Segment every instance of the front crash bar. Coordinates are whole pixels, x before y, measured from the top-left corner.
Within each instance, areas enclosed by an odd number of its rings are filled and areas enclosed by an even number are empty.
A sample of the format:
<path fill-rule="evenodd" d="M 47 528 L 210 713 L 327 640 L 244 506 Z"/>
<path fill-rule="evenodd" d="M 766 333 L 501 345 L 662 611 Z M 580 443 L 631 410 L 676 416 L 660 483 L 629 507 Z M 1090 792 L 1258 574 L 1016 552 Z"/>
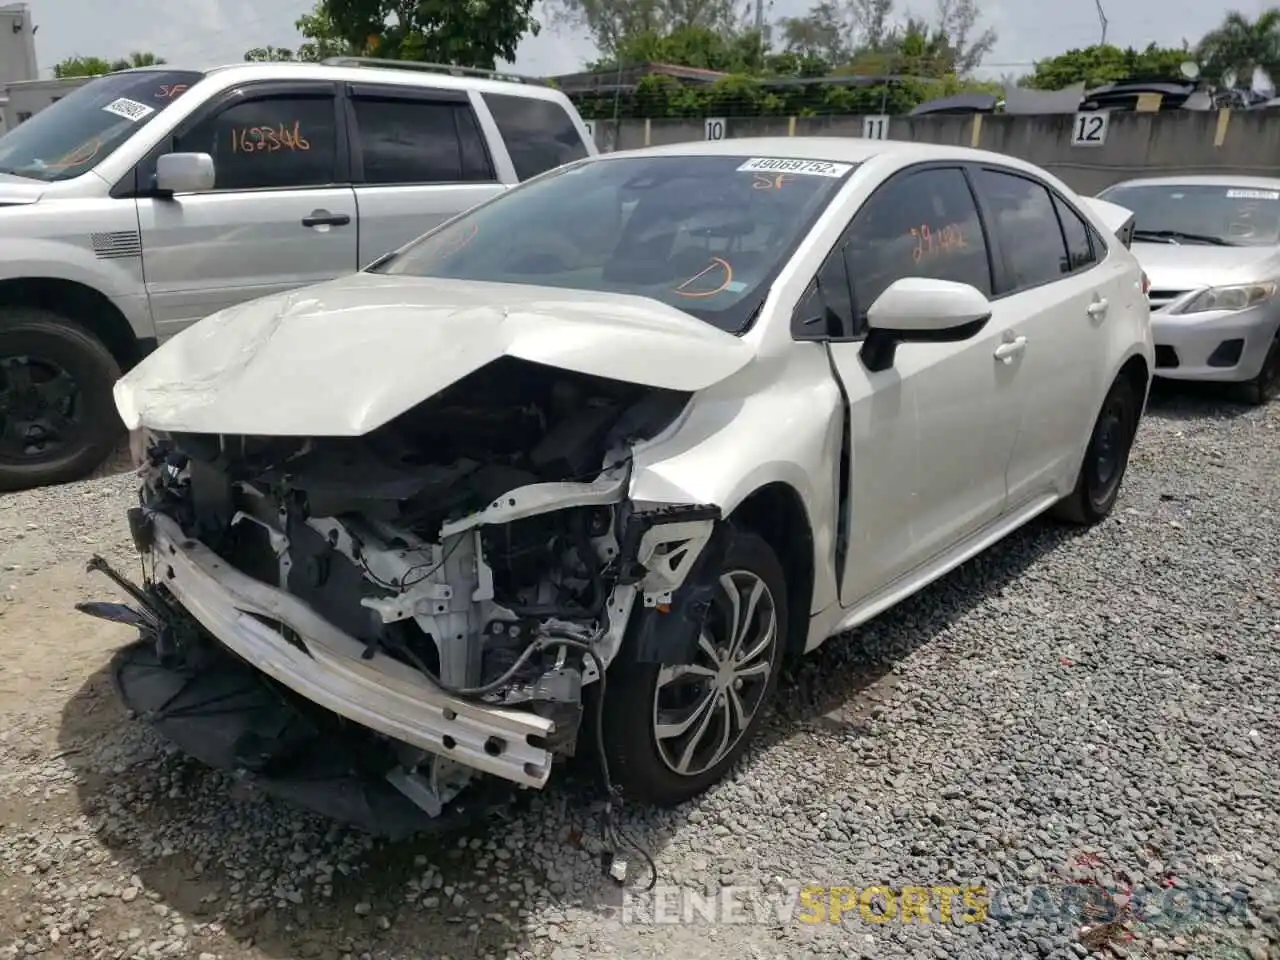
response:
<path fill-rule="evenodd" d="M 533 737 L 546 738 L 555 730 L 553 721 L 528 713 L 486 706 L 444 694 L 415 670 L 379 652 L 365 660 L 366 645 L 332 625 L 296 597 L 241 573 L 199 542 L 186 538 L 175 521 L 161 514 L 150 514 L 155 577 L 210 634 L 245 661 L 303 697 L 347 719 L 395 739 L 524 786 L 542 788 L 551 773 L 552 753 L 530 741 Z M 290 636 L 264 623 L 259 617 L 284 625 Z"/>

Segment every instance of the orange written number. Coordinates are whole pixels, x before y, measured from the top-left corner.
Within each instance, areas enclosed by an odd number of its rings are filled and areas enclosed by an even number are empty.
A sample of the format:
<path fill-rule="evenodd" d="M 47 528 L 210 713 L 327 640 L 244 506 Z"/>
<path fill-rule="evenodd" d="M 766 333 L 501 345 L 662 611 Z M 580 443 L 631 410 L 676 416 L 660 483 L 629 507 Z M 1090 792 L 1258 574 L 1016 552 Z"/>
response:
<path fill-rule="evenodd" d="M 911 228 L 910 234 L 915 240 L 912 256 L 914 262 L 919 263 L 923 260 L 935 256 L 949 253 L 967 248 L 967 244 L 963 230 L 959 224 L 953 223 L 934 228 L 926 224 Z"/>
<path fill-rule="evenodd" d="M 231 131 L 232 153 L 275 152 L 285 149 L 292 151 L 308 151 L 311 143 L 301 135 L 299 120 L 290 125 L 283 122 L 273 126 L 259 126 L 235 128 Z"/>
<path fill-rule="evenodd" d="M 158 89 L 155 95 L 156 99 L 166 100 L 175 98 L 183 94 L 188 89 L 188 85 L 184 84 L 173 84 L 171 85 L 161 85 Z"/>

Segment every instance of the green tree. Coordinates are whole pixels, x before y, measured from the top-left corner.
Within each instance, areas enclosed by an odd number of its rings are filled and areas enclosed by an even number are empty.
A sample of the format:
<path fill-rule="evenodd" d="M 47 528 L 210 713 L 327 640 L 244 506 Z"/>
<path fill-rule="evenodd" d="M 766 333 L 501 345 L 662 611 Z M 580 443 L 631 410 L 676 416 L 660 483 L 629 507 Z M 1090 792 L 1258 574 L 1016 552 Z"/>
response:
<path fill-rule="evenodd" d="M 343 38 L 339 27 L 324 0 L 319 0 L 311 13 L 302 15 L 295 23 L 295 27 L 306 40 L 297 51 L 296 60 L 316 62 L 335 56 L 349 56 L 365 54 L 379 45 L 378 34 L 365 35 L 357 44 Z"/>
<path fill-rule="evenodd" d="M 763 46 L 762 39 L 754 30 L 725 33 L 703 27 L 679 27 L 666 34 L 646 32 L 626 37 L 615 51 L 614 56 L 591 64 L 591 69 L 615 68 L 618 63 L 629 64 L 649 62 L 670 64 L 731 73 L 760 73 L 763 68 L 762 56 Z"/>
<path fill-rule="evenodd" d="M 923 77 L 964 76 L 972 74 L 993 47 L 998 37 L 992 28 L 979 29 L 982 14 L 978 0 L 936 0 L 933 19 L 910 15 L 904 25 L 892 26 L 893 0 L 819 0 L 804 17 L 784 18 L 779 25 L 785 52 L 825 60 L 841 73 L 880 74 L 910 74 Z"/>
<path fill-rule="evenodd" d="M 584 31 L 590 36 L 601 56 L 607 62 L 617 62 L 624 48 L 646 36 L 667 36 L 677 31 L 700 28 L 728 34 L 740 33 L 742 25 L 735 0 L 546 0 L 553 19 Z"/>
<path fill-rule="evenodd" d="M 250 62 L 289 62 L 299 59 L 296 53 L 292 49 L 276 47 L 269 45 L 264 47 L 254 48 L 244 53 L 244 60 Z"/>
<path fill-rule="evenodd" d="M 1238 84 L 1249 87 L 1256 69 L 1261 69 L 1273 83 L 1280 77 L 1280 8 L 1272 7 L 1252 21 L 1240 12 L 1234 11 L 1228 13 L 1219 27 L 1205 35 L 1198 45 L 1197 50 L 1203 73 L 1208 79 L 1216 83 L 1229 73 L 1234 73 Z"/>
<path fill-rule="evenodd" d="M 1060 90 L 1081 82 L 1088 88 L 1124 79 L 1147 80 L 1160 79 L 1178 75 L 1178 67 L 1192 56 L 1185 44 L 1183 48 L 1161 48 L 1152 43 L 1141 51 L 1130 48 L 1123 49 L 1112 45 L 1096 45 L 1081 49 L 1073 49 L 1054 57 L 1036 63 L 1034 73 L 1018 82 L 1023 86 L 1043 90 Z"/>
<path fill-rule="evenodd" d="M 253 48 L 245 53 L 246 61 L 321 61 L 330 57 L 365 56 L 412 61 L 437 62 L 492 70 L 497 60 L 511 61 L 521 39 L 527 34 L 537 35 L 541 27 L 531 15 L 533 0 L 472 0 L 465 2 L 435 0 L 318 0 L 312 11 L 298 18 L 294 25 L 306 41 L 295 50 L 270 46 Z"/>
<path fill-rule="evenodd" d="M 166 64 L 166 60 L 149 52 L 132 52 L 128 57 L 111 60 L 94 56 L 76 56 L 65 59 L 54 66 L 53 71 L 56 78 L 66 78 L 96 76 L 133 68 Z"/>
<path fill-rule="evenodd" d="M 541 27 L 531 13 L 533 0 L 362 0 L 320 0 L 312 14 L 300 20 L 300 28 L 310 41 L 306 58 L 337 53 L 357 52 L 384 58 L 445 63 L 465 67 L 493 69 L 498 60 L 511 61 L 522 38 L 528 34 L 536 35 Z"/>
<path fill-rule="evenodd" d="M 165 65 L 165 59 L 149 52 L 140 52 L 136 51 L 131 53 L 127 57 L 113 61 L 112 66 L 113 71 L 142 67 Z"/>
<path fill-rule="evenodd" d="M 839 64 L 848 61 L 854 53 L 854 42 L 857 25 L 852 6 L 831 0 L 820 0 L 804 16 L 783 18 L 778 24 L 784 51 L 804 58 L 820 59 L 829 64 Z"/>
<path fill-rule="evenodd" d="M 89 57 L 75 56 L 66 59 L 54 65 L 53 69 L 55 78 L 66 78 L 96 76 L 113 72 L 114 67 L 110 61 L 100 57 Z"/>

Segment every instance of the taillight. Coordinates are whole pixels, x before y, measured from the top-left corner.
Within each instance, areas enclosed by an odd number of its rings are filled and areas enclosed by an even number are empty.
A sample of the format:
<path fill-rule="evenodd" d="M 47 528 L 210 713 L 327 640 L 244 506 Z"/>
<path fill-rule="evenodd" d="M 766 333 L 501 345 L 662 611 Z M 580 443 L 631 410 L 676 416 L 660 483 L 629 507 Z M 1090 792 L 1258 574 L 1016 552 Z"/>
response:
<path fill-rule="evenodd" d="M 1141 271 L 1141 288 L 1144 296 L 1148 295 L 1151 288 L 1150 280 L 1144 271 Z"/>

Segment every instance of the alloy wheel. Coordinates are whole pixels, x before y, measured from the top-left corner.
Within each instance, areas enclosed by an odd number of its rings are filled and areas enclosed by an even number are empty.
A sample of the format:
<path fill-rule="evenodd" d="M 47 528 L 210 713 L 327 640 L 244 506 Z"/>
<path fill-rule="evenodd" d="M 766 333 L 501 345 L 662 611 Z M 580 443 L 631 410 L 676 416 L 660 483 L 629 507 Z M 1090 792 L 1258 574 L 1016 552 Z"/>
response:
<path fill-rule="evenodd" d="M 746 733 L 763 704 L 777 653 L 778 620 L 774 598 L 764 580 L 748 570 L 735 570 L 722 575 L 691 663 L 664 666 L 659 672 L 653 700 L 652 729 L 660 758 L 669 769 L 680 776 L 693 777 L 712 769 L 726 757 Z"/>

